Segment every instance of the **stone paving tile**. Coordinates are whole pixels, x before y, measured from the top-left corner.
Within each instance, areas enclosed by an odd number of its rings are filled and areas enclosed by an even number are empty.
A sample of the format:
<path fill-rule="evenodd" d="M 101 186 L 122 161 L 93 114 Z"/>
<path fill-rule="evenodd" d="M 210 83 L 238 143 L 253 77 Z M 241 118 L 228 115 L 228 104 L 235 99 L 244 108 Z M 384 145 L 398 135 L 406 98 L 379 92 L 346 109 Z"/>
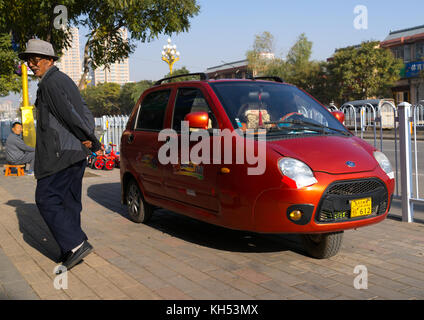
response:
<path fill-rule="evenodd" d="M 163 298 L 169 300 L 192 300 L 192 297 L 186 294 L 180 290 L 172 286 L 169 286 L 161 288 L 155 290 L 155 294 L 156 293 Z"/>
<path fill-rule="evenodd" d="M 156 290 L 164 288 L 169 286 L 169 283 L 153 275 L 148 275 L 150 276 L 146 276 L 140 279 L 138 279 L 139 282 L 148 288 L 152 290 Z"/>
<path fill-rule="evenodd" d="M 424 298 L 424 288 L 410 287 L 409 288 L 402 290 L 401 289 L 401 293 L 403 293 L 409 296 L 412 296 L 417 298 L 418 299 L 423 300 Z"/>
<path fill-rule="evenodd" d="M 267 281 L 260 284 L 262 287 L 266 288 L 270 291 L 276 293 L 282 298 L 288 298 L 303 293 L 294 287 L 291 287 L 284 284 L 283 283 L 272 280 L 269 281 Z"/>
<path fill-rule="evenodd" d="M 331 277 L 326 277 L 322 276 L 318 273 L 312 272 L 306 272 L 308 273 L 303 273 L 298 275 L 297 277 L 300 281 L 307 282 L 313 284 L 322 286 L 326 288 L 337 284 L 338 282 L 337 281 L 330 278 Z"/>
<path fill-rule="evenodd" d="M 424 225 L 418 223 L 406 224 L 390 219 L 369 227 L 346 231 L 341 253 L 329 259 L 317 260 L 306 256 L 298 236 L 292 235 L 266 235 L 227 230 L 162 210 L 156 210 L 150 224 L 135 224 L 128 219 L 125 206 L 119 204 L 119 169 L 108 172 L 98 172 L 86 169 L 98 175 L 84 179 L 82 224 L 95 250 L 79 265 L 69 272 L 68 289 L 56 290 L 53 286 L 54 275 L 53 270 L 57 264 L 53 259 L 57 253 L 58 247 L 42 220 L 34 203 L 35 179 L 6 179 L 0 176 L 0 192 L 2 196 L 0 203 L 0 299 L 7 299 L 7 291 L 18 299 L 177 299 L 297 299 L 327 299 L 334 300 L 357 299 L 423 299 L 424 277 Z M 366 265 L 369 275 L 368 290 L 356 290 L 353 286 L 355 265 Z"/>
<path fill-rule="evenodd" d="M 234 273 L 239 275 L 244 278 L 254 283 L 262 283 L 270 280 L 272 279 L 268 276 L 264 274 L 256 272 L 256 271 L 250 268 L 242 268 L 244 269 L 235 270 Z"/>
<path fill-rule="evenodd" d="M 352 285 L 347 285 L 340 283 L 335 284 L 335 285 L 328 287 L 331 291 L 335 292 L 345 297 L 349 297 L 350 299 L 363 300 L 367 300 L 374 299 L 378 296 L 377 295 L 365 289 L 355 289 L 352 282 Z"/>
<path fill-rule="evenodd" d="M 38 300 L 39 296 L 35 293 L 31 286 L 27 282 L 20 272 L 16 268 L 13 263 L 6 255 L 2 248 L 0 246 L 0 299 L 9 299 L 16 300 L 14 299 L 25 300 Z"/>
<path fill-rule="evenodd" d="M 195 282 L 181 275 L 178 275 L 178 276 L 166 279 L 168 280 L 166 281 L 176 288 L 180 290 L 184 293 L 189 295 L 193 292 L 194 292 L 206 289 L 204 288 Z"/>
<path fill-rule="evenodd" d="M 295 285 L 294 288 L 309 294 L 316 297 L 320 299 L 328 300 L 337 297 L 339 294 L 334 291 L 331 290 L 331 289 L 316 285 L 308 283 L 300 283 L 302 284 Z"/>
<path fill-rule="evenodd" d="M 66 294 L 66 292 L 62 290 L 58 290 L 54 288 L 54 285 L 52 281 L 41 281 L 43 282 L 39 282 L 31 284 L 31 285 L 33 289 L 41 299 L 47 299 L 47 297 L 51 298 L 53 296 L 64 294 Z M 71 298 L 67 295 L 69 300 Z"/>
<path fill-rule="evenodd" d="M 389 290 L 386 288 L 378 286 L 368 286 L 368 291 L 372 294 L 374 294 L 383 299 L 388 300 L 409 300 L 415 298 L 415 296 L 400 292 L 399 291 Z"/>
<path fill-rule="evenodd" d="M 301 293 L 301 294 L 293 296 L 288 297 L 288 300 L 319 300 L 319 298 L 313 296 L 306 293 Z M 339 296 L 332 299 L 333 300 L 334 300 L 342 296 Z"/>
<path fill-rule="evenodd" d="M 190 292 L 190 296 L 195 300 L 219 300 L 224 299 L 219 295 L 214 293 L 204 289 L 204 288 Z"/>

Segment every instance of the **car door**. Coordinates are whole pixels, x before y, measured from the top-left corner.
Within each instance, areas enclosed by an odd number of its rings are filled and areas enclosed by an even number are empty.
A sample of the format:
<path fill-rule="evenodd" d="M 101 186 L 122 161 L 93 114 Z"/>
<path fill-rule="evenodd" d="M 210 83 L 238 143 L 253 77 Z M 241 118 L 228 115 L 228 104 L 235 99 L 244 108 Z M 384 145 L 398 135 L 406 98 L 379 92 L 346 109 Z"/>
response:
<path fill-rule="evenodd" d="M 209 105 L 205 97 L 207 95 L 198 87 L 180 87 L 177 91 L 174 105 L 172 121 L 172 129 L 176 131 L 178 135 L 178 144 L 179 148 L 178 157 L 178 164 L 169 164 L 165 166 L 164 172 L 165 180 L 164 182 L 168 197 L 175 201 L 182 202 L 191 206 L 209 210 L 217 214 L 219 210 L 216 188 L 217 173 L 220 167 L 212 163 L 212 129 L 218 129 L 218 124 L 216 118 Z M 209 124 L 208 128 L 209 136 L 209 150 L 203 149 L 209 156 L 208 163 L 195 163 L 192 161 L 186 164 L 182 163 L 181 152 L 183 152 L 181 143 L 183 139 L 181 129 L 181 122 L 188 113 L 200 111 L 209 112 Z M 189 154 L 198 142 L 194 141 L 189 141 Z"/>
<path fill-rule="evenodd" d="M 134 131 L 128 135 L 127 144 L 128 154 L 132 154 L 131 164 L 135 171 L 144 191 L 147 196 L 165 197 L 163 185 L 164 178 L 163 174 L 163 166 L 158 160 L 158 150 L 164 144 L 158 140 L 159 133 L 163 129 L 167 107 L 170 99 L 171 89 L 164 89 L 151 92 L 147 94 L 141 102 L 137 117 L 135 123 Z"/>

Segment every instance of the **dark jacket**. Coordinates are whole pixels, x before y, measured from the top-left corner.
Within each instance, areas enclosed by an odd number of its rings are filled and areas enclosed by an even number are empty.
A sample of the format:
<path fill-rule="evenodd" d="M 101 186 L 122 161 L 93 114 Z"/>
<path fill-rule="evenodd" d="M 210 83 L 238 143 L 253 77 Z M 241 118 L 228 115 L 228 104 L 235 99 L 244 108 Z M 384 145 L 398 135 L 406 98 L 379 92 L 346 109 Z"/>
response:
<path fill-rule="evenodd" d="M 72 79 L 62 72 L 56 66 L 52 66 L 46 73 L 38 85 L 37 98 L 35 103 L 37 114 L 36 143 L 34 172 L 36 179 L 40 179 L 60 171 L 79 161 L 84 160 L 89 152 L 81 142 L 88 140 L 92 141 L 92 146 L 91 151 L 95 152 L 101 148 L 101 144 L 94 134 L 94 119 L 79 91 Z"/>
<path fill-rule="evenodd" d="M 6 158 L 7 162 L 11 163 L 20 162 L 20 160 L 22 160 L 26 153 L 33 152 L 34 152 L 34 148 L 30 146 L 26 145 L 21 136 L 16 134 L 12 132 L 8 137 L 6 141 L 5 149 L 6 153 Z"/>

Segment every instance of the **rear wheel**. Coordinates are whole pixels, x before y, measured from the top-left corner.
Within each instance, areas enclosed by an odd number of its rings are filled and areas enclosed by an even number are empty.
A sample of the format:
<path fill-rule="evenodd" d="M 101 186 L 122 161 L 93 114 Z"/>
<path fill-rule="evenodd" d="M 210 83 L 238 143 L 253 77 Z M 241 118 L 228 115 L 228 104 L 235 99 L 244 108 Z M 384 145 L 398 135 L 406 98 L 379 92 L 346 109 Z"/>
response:
<path fill-rule="evenodd" d="M 115 161 L 113 160 L 109 160 L 107 161 L 106 161 L 105 165 L 105 169 L 108 170 L 112 170 L 115 166 Z"/>
<path fill-rule="evenodd" d="M 329 258 L 337 254 L 340 249 L 342 244 L 344 231 L 339 232 L 318 234 L 306 234 L 302 235 L 303 243 L 306 250 L 309 255 L 315 258 L 320 259 L 324 259 Z"/>
<path fill-rule="evenodd" d="M 137 223 L 147 223 L 150 219 L 153 213 L 153 206 L 147 203 L 144 199 L 136 181 L 132 178 L 129 182 L 127 187 L 126 200 L 129 215 L 131 220 Z"/>

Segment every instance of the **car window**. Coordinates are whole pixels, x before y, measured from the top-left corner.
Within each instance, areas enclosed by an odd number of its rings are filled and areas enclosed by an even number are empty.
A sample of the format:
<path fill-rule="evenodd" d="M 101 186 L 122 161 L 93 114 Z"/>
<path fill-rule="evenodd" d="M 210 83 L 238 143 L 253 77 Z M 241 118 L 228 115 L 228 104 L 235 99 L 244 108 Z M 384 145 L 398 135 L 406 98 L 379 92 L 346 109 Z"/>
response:
<path fill-rule="evenodd" d="M 171 90 L 163 90 L 161 91 L 156 91 L 149 94 L 145 97 L 141 103 L 137 122 L 136 129 L 155 130 L 162 130 L 163 126 L 166 108 L 169 100 Z"/>
<path fill-rule="evenodd" d="M 181 131 L 181 121 L 184 121 L 185 116 L 189 113 L 194 112 L 207 112 L 209 116 L 209 124 L 208 129 L 214 128 L 218 128 L 218 124 L 214 115 L 202 93 L 199 89 L 195 88 L 180 88 L 178 91 L 174 109 L 173 118 L 173 123 L 172 128 L 178 132 Z"/>
<path fill-rule="evenodd" d="M 284 121 L 308 121 L 323 126 L 329 126 L 338 130 L 342 130 L 346 131 L 342 125 L 323 107 L 315 100 L 301 90 L 291 85 L 263 82 L 252 82 L 222 82 L 212 83 L 211 85 L 221 102 L 235 128 L 248 129 L 256 129 L 260 128 L 271 129 L 285 127 Z M 297 130 L 295 134 L 312 132 L 306 130 L 304 131 Z"/>

